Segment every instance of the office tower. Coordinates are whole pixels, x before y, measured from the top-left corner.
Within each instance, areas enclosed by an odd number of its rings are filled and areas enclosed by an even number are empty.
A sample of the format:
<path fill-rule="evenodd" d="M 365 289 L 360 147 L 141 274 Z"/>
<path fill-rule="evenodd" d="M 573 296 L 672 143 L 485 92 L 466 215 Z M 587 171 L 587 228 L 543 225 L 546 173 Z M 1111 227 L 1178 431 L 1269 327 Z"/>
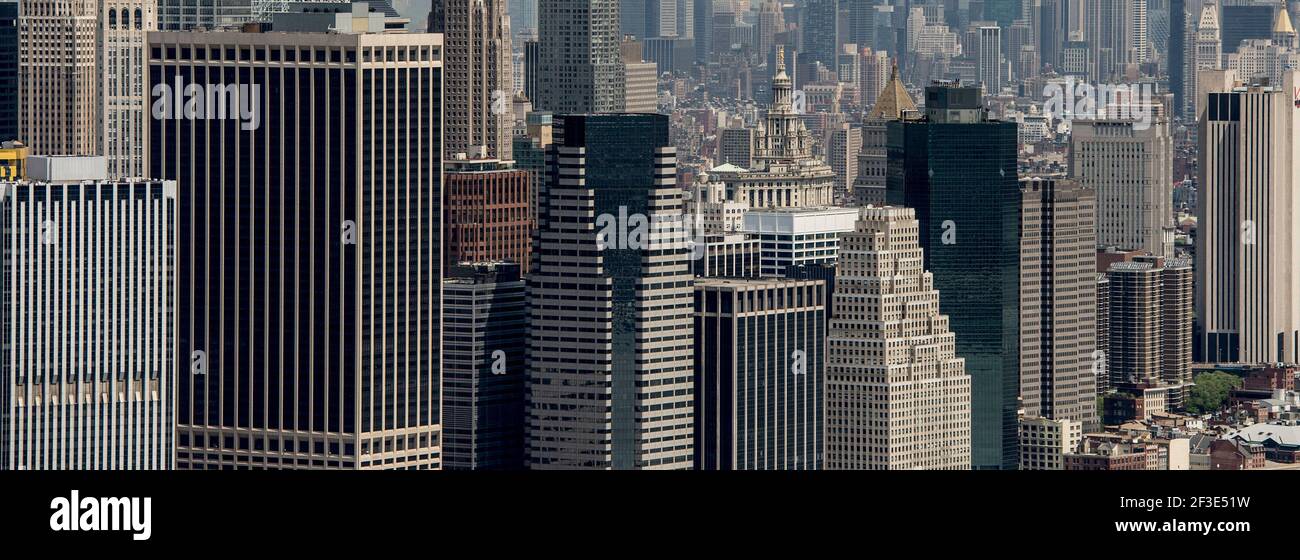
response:
<path fill-rule="evenodd" d="M 905 119 L 910 113 L 915 118 L 916 106 L 903 84 L 896 64 L 892 66 L 888 82 L 883 86 L 872 109 L 863 121 L 863 133 L 862 148 L 858 158 L 859 169 L 853 184 L 855 202 L 860 205 L 884 205 L 885 201 L 886 175 L 888 167 L 887 140 L 888 122 Z"/>
<path fill-rule="evenodd" d="M 1271 86 L 1246 86 L 1235 81 L 1233 71 L 1204 71 L 1199 79 L 1206 88 L 1198 121 L 1198 151 L 1202 159 L 1198 172 L 1196 302 L 1197 329 L 1195 347 L 1197 362 L 1300 362 L 1300 277 L 1296 245 L 1300 236 L 1294 216 L 1300 215 L 1300 199 L 1296 195 L 1295 151 L 1297 119 L 1292 94 L 1297 85 L 1296 72 L 1286 71 L 1282 83 Z"/>
<path fill-rule="evenodd" d="M 556 116 L 554 143 L 549 153 L 546 194 L 540 211 L 538 248 L 529 280 L 530 313 L 528 454 L 534 469 L 691 469 L 694 456 L 691 257 L 682 228 L 682 190 L 676 186 L 675 150 L 669 139 L 669 117 L 655 113 Z M 582 221 L 567 218 L 576 215 L 590 216 Z"/>
<path fill-rule="evenodd" d="M 1249 39 L 1272 39 L 1277 12 L 1280 8 L 1276 2 L 1242 3 L 1234 3 L 1228 0 L 1221 3 L 1222 50 L 1225 55 L 1236 52 L 1243 41 Z"/>
<path fill-rule="evenodd" d="M 1066 19 L 1068 7 L 1071 0 L 1042 0 L 1039 19 L 1040 23 L 1038 30 L 1038 44 L 1041 62 L 1045 66 L 1049 65 L 1059 72 L 1061 61 L 1061 53 L 1063 45 L 1069 39 Z"/>
<path fill-rule="evenodd" d="M 839 4 L 838 0 L 807 0 L 801 14 L 802 20 L 799 27 L 802 31 L 803 42 L 801 52 L 805 54 L 807 63 L 819 62 L 828 67 L 834 67 L 835 56 L 839 49 L 838 10 Z"/>
<path fill-rule="evenodd" d="M 1157 255 L 1172 256 L 1174 221 L 1172 203 L 1174 150 L 1169 118 L 1152 106 L 1149 122 L 1133 119 L 1077 119 L 1073 121 L 1069 162 L 1071 177 L 1097 194 L 1097 245 L 1123 250 L 1141 250 Z"/>
<path fill-rule="evenodd" d="M 441 167 L 441 36 L 431 34 L 174 32 L 149 34 L 152 111 L 149 160 L 151 175 L 178 181 L 179 198 L 177 355 L 189 364 L 178 385 L 178 467 L 183 468 L 437 468 L 440 463 Z M 206 112 L 176 109 L 204 102 Z M 200 96 L 183 93 L 191 88 L 219 94 Z M 361 13 L 362 17 L 386 18 L 381 12 Z"/>
<path fill-rule="evenodd" d="M 1189 11 L 1194 7 L 1195 0 L 1169 0 L 1169 29 L 1168 42 L 1165 49 L 1169 91 L 1174 94 L 1174 115 L 1187 118 L 1189 74 L 1188 63 L 1195 58 L 1188 50 L 1189 41 L 1195 29 L 1195 15 Z"/>
<path fill-rule="evenodd" d="M 460 153 L 472 154 L 471 157 L 511 161 L 511 129 L 513 122 L 512 52 L 510 27 L 504 0 L 437 0 L 434 4 L 443 4 L 445 12 L 443 65 L 444 69 L 444 158 L 449 159 Z"/>
<path fill-rule="evenodd" d="M 243 24 L 254 20 L 254 4 L 269 3 L 264 0 L 157 0 L 157 22 L 159 30 L 168 31 L 226 28 Z"/>
<path fill-rule="evenodd" d="M 1034 40 L 1033 29 L 1028 21 L 1019 20 L 1006 29 L 1005 52 L 1005 59 L 1010 65 L 1011 71 L 1009 79 L 1012 84 L 1025 79 L 1027 74 L 1021 67 L 1021 59 L 1026 49 L 1030 52 L 1037 53 L 1037 46 Z M 1034 71 L 1036 67 L 1028 70 Z"/>
<path fill-rule="evenodd" d="M 1087 80 L 1095 73 L 1095 62 L 1091 54 L 1089 45 L 1082 41 L 1067 41 L 1062 49 L 1061 73 Z"/>
<path fill-rule="evenodd" d="M 820 470 L 823 464 L 824 436 L 824 369 L 826 333 L 825 282 L 815 280 L 701 278 L 695 283 L 695 467 L 704 470 Z"/>
<path fill-rule="evenodd" d="M 1281 81 L 1283 72 L 1291 69 L 1300 68 L 1300 54 L 1290 47 L 1281 46 L 1270 40 L 1248 39 L 1240 43 L 1237 52 L 1226 54 L 1224 68 L 1235 71 L 1237 76 L 1244 81 L 1275 84 Z M 1286 13 L 1279 10 L 1280 14 Z"/>
<path fill-rule="evenodd" d="M 624 102 L 622 112 L 631 113 L 653 113 L 658 111 L 658 101 L 657 63 L 643 61 L 641 42 L 624 41 L 621 50 L 622 67 L 624 71 L 622 98 Z"/>
<path fill-rule="evenodd" d="M 853 230 L 858 211 L 854 208 L 828 207 L 793 207 L 789 208 L 768 208 L 752 209 L 744 214 L 743 231 L 762 241 L 761 273 L 766 276 L 781 276 L 789 267 L 807 264 L 832 264 L 836 262 L 841 235 Z"/>
<path fill-rule="evenodd" d="M 890 79 L 892 64 L 888 53 L 875 51 L 864 47 L 860 52 L 860 69 L 858 85 L 862 108 L 873 108 L 877 102 L 881 93 Z"/>
<path fill-rule="evenodd" d="M 18 2 L 14 0 L 0 1 L 0 142 L 19 140 L 19 21 Z"/>
<path fill-rule="evenodd" d="M 986 94 L 999 94 L 1003 85 L 1002 38 L 1001 29 L 996 26 L 983 26 L 978 28 L 978 78 L 983 87 Z"/>
<path fill-rule="evenodd" d="M 1064 456 L 1075 452 L 1082 441 L 1084 428 L 1081 422 L 1074 420 L 1027 416 L 1021 419 L 1019 426 L 1020 456 L 1019 470 L 1064 470 Z"/>
<path fill-rule="evenodd" d="M 6 249 L 0 259 L 0 326 L 3 330 L 4 359 L 0 361 L 0 390 L 5 409 L 0 419 L 0 470 L 125 470 L 174 468 L 174 392 L 176 384 L 174 262 L 177 193 L 175 182 L 152 180 L 108 181 L 103 157 L 29 157 L 31 181 L 0 183 L 0 241 Z"/>
<path fill-rule="evenodd" d="M 755 34 L 755 53 L 769 53 L 775 46 L 775 36 L 784 31 L 785 24 L 780 2 L 776 0 L 759 0 L 757 7 Z"/>
<path fill-rule="evenodd" d="M 1187 92 L 1187 98 L 1183 106 L 1185 116 L 1200 118 L 1199 102 L 1204 92 L 1201 88 L 1200 79 L 1201 70 L 1223 70 L 1223 44 L 1219 38 L 1223 32 L 1219 29 L 1218 6 L 1212 3 L 1206 3 L 1201 8 L 1200 17 L 1197 21 L 1195 40 L 1188 64 L 1187 74 L 1184 80 L 1184 88 Z"/>
<path fill-rule="evenodd" d="M 1092 356 L 1094 367 L 1096 391 L 1098 395 L 1104 395 L 1110 391 L 1110 380 L 1105 368 L 1110 341 L 1110 287 L 1108 275 L 1104 272 L 1098 272 L 1096 276 L 1095 288 L 1096 292 L 1096 348 L 1093 352 Z"/>
<path fill-rule="evenodd" d="M 1097 79 L 1108 80 L 1122 74 L 1123 65 L 1146 63 L 1150 57 L 1150 48 L 1147 29 L 1147 0 L 1085 0 L 1086 12 L 1084 23 L 1084 37 L 1091 49 L 1091 57 L 1097 65 Z"/>
<path fill-rule="evenodd" d="M 101 96 L 99 153 L 107 157 L 109 178 L 144 177 L 145 129 L 148 125 L 145 65 L 146 57 L 146 34 L 157 29 L 156 2 L 143 0 L 103 0 L 100 4 L 98 63 Z"/>
<path fill-rule="evenodd" d="M 783 46 L 777 45 L 776 70 L 772 85 L 773 101 L 766 114 L 763 126 L 757 133 L 753 167 L 741 169 L 715 169 L 710 172 L 712 177 L 725 183 L 734 200 L 747 203 L 754 208 L 829 206 L 834 203 L 834 172 L 830 167 L 812 156 L 813 140 L 794 104 L 792 81 L 786 71 Z"/>
<path fill-rule="evenodd" d="M 752 128 L 727 128 L 719 131 L 718 136 L 719 147 L 718 152 L 718 161 L 720 165 L 731 164 L 738 167 L 747 168 L 752 167 L 756 144 L 757 130 Z"/>
<path fill-rule="evenodd" d="M 540 90 L 540 42 L 536 40 L 528 40 L 524 42 L 525 78 L 525 83 L 524 92 L 530 101 L 535 99 Z"/>
<path fill-rule="evenodd" d="M 1097 428 L 1095 373 L 1093 366 L 1093 353 L 1096 349 L 1096 195 L 1091 189 L 1069 180 L 1050 178 L 1022 179 L 1020 294 L 1020 396 L 1026 416 L 1077 421 L 1092 428 Z"/>
<path fill-rule="evenodd" d="M 695 41 L 695 60 L 700 63 L 708 62 L 713 49 L 712 38 L 712 25 L 714 13 L 714 0 L 691 0 L 693 4 L 692 22 Z"/>
<path fill-rule="evenodd" d="M 534 226 L 532 177 L 528 171 L 494 159 L 446 160 L 444 168 L 444 266 L 448 268 L 462 262 L 506 261 L 520 264 L 524 270 L 530 270 L 531 236 Z"/>
<path fill-rule="evenodd" d="M 1167 406 L 1173 410 L 1182 410 L 1187 385 L 1191 383 L 1192 266 L 1189 259 L 1139 256 L 1133 260 L 1111 264 L 1108 273 L 1110 292 L 1110 335 L 1107 367 L 1111 388 L 1158 388 L 1166 392 Z"/>
<path fill-rule="evenodd" d="M 538 0 L 507 0 L 508 7 L 506 11 L 510 21 L 510 27 L 515 34 L 521 36 L 535 36 L 538 28 Z"/>
<path fill-rule="evenodd" d="M 1022 12 L 1022 2 L 1026 2 L 1031 0 L 983 0 L 984 9 L 983 18 L 997 22 L 1000 27 L 1008 27 L 1013 21 L 1021 16 Z"/>
<path fill-rule="evenodd" d="M 935 285 L 935 277 L 923 267 L 923 250 L 918 243 L 919 224 L 911 208 L 887 207 L 862 207 L 853 232 L 845 235 L 837 272 L 834 308 L 827 345 L 826 384 L 826 469 L 971 469 L 971 378 L 965 373 L 964 360 L 955 354 L 954 339 L 947 316 L 939 312 L 941 296 Z"/>
<path fill-rule="evenodd" d="M 100 100 L 97 65 L 98 3 L 88 0 L 57 2 L 50 0 L 20 0 L 19 137 L 34 153 L 56 155 L 93 155 L 99 150 L 98 119 Z"/>
<path fill-rule="evenodd" d="M 443 467 L 456 470 L 511 470 L 524 468 L 524 394 L 527 334 L 526 289 L 519 263 L 484 262 L 449 267 L 443 286 L 446 305 L 443 311 L 443 380 L 442 385 Z"/>
<path fill-rule="evenodd" d="M 935 289 L 943 294 L 940 311 L 950 317 L 952 331 L 957 334 L 956 351 L 965 361 L 972 387 L 972 461 L 975 468 L 1014 468 L 1018 461 L 1016 446 L 1016 419 L 1019 372 L 1019 246 L 1018 237 L 1020 193 L 1017 177 L 1017 123 L 990 120 L 981 105 L 978 88 L 931 86 L 926 89 L 925 118 L 888 123 L 888 164 L 886 197 L 889 204 L 914 208 L 920 225 L 920 243 L 926 259 L 926 268 L 934 274 Z"/>
<path fill-rule="evenodd" d="M 827 146 L 827 162 L 835 173 L 835 200 L 844 202 L 852 197 L 851 186 L 855 183 L 858 170 L 857 156 L 862 149 L 863 139 L 863 128 L 844 123 L 832 133 Z"/>
<path fill-rule="evenodd" d="M 539 0 L 539 60 L 535 68 L 538 81 L 536 95 L 529 95 L 536 109 L 551 111 L 556 114 L 575 113 L 620 112 L 624 110 L 624 72 L 620 58 L 619 5 L 616 0 Z"/>

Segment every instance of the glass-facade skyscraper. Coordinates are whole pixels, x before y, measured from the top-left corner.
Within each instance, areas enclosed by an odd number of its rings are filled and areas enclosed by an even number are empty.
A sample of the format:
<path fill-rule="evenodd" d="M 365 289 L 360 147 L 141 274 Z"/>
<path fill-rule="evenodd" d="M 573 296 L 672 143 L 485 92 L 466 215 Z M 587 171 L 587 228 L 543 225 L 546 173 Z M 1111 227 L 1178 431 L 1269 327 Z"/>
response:
<path fill-rule="evenodd" d="M 925 118 L 888 123 L 886 196 L 889 204 L 914 208 L 920 225 L 920 243 L 925 255 L 925 268 L 934 274 L 935 288 L 942 294 L 940 311 L 950 317 L 958 355 L 964 358 L 972 387 L 972 467 L 979 469 L 1014 469 L 1018 462 L 1017 439 L 1017 405 L 1019 366 L 1019 248 L 1018 229 L 1020 194 L 1017 176 L 1017 123 L 989 120 L 976 87 L 929 86 L 926 90 Z"/>

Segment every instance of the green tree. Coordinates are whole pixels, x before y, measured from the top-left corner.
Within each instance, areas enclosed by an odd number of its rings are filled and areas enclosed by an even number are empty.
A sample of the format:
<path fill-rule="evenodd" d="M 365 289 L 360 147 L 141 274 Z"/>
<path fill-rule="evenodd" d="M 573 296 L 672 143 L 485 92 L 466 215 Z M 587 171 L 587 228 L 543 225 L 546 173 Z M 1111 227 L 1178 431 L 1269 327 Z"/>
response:
<path fill-rule="evenodd" d="M 1242 379 L 1235 375 L 1220 371 L 1213 371 L 1199 374 L 1194 377 L 1194 386 L 1190 389 L 1187 400 L 1186 408 L 1189 413 L 1198 415 L 1214 412 L 1220 410 L 1228 399 L 1230 391 L 1242 384 Z"/>

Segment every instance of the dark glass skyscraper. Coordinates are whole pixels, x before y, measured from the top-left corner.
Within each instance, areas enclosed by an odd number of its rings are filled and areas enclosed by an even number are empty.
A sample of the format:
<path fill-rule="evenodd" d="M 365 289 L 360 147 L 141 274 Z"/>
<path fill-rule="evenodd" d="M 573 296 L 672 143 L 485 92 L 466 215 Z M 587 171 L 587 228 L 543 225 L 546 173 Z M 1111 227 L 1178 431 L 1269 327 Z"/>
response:
<path fill-rule="evenodd" d="M 979 88 L 931 86 L 926 89 L 925 118 L 888 123 L 887 203 L 914 208 L 920 227 L 920 243 L 925 255 L 925 268 L 933 272 L 935 287 L 942 295 L 940 312 L 950 316 L 958 355 L 963 358 L 972 381 L 972 467 L 979 469 L 1017 468 L 1017 405 L 1019 358 L 1019 263 L 1018 217 L 1020 196 L 1017 175 L 1017 123 L 989 120 L 981 104 Z"/>
<path fill-rule="evenodd" d="M 515 263 L 475 263 L 450 267 L 444 286 L 443 377 L 443 436 L 444 469 L 520 469 L 524 467 L 524 387 L 527 320 L 525 283 L 521 278 L 521 266 Z"/>
<path fill-rule="evenodd" d="M 0 5 L 0 141 L 19 140 L 19 118 L 18 114 L 19 102 L 19 52 L 18 5 L 17 1 L 2 1 Z"/>
<path fill-rule="evenodd" d="M 819 280 L 705 278 L 697 280 L 695 295 L 695 351 L 696 468 L 706 470 L 818 470 L 822 468 L 825 413 L 826 284 Z"/>
<path fill-rule="evenodd" d="M 431 34 L 157 32 L 149 34 L 150 176 L 178 181 L 177 359 L 183 363 L 178 383 L 177 466 L 191 469 L 242 468 L 437 469 L 440 459 L 441 144 L 441 38 Z"/>

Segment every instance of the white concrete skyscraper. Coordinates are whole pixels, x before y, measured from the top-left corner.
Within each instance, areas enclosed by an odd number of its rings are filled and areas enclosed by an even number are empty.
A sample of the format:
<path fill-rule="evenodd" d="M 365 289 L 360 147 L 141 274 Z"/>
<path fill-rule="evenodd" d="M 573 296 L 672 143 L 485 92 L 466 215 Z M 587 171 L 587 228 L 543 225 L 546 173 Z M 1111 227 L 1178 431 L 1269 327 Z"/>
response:
<path fill-rule="evenodd" d="M 457 153 L 467 153 L 472 158 L 512 159 L 511 151 L 513 116 L 513 69 L 510 22 L 506 12 L 506 0 L 443 0 L 446 21 L 444 27 L 444 153 L 449 160 Z M 487 148 L 484 154 L 476 151 L 481 147 Z"/>
<path fill-rule="evenodd" d="M 1199 152 L 1202 158 L 1199 175 L 1195 316 L 1197 322 L 1193 349 L 1199 362 L 1300 362 L 1300 229 L 1295 218 L 1300 215 L 1300 170 L 1294 156 L 1300 136 L 1300 120 L 1293 96 L 1298 81 L 1295 70 L 1284 73 L 1282 83 L 1264 86 L 1237 83 L 1234 71 L 1203 71 L 1199 79 L 1206 90 L 1198 116 Z"/>
<path fill-rule="evenodd" d="M 177 363 L 174 352 L 176 296 L 174 286 L 177 188 L 175 182 L 150 180 L 106 181 L 104 157 L 34 156 L 29 159 L 30 182 L 0 184 L 0 290 L 0 338 L 3 348 L 0 370 L 0 469 L 63 470 L 173 469 Z"/>
<path fill-rule="evenodd" d="M 971 379 L 965 372 L 965 360 L 955 355 L 955 335 L 948 329 L 948 317 L 939 313 L 940 294 L 934 287 L 932 274 L 923 268 L 923 251 L 918 243 L 919 224 L 912 209 L 897 207 L 862 207 L 855 231 L 842 236 L 826 362 L 827 425 L 827 469 L 969 469 L 971 465 Z"/>

